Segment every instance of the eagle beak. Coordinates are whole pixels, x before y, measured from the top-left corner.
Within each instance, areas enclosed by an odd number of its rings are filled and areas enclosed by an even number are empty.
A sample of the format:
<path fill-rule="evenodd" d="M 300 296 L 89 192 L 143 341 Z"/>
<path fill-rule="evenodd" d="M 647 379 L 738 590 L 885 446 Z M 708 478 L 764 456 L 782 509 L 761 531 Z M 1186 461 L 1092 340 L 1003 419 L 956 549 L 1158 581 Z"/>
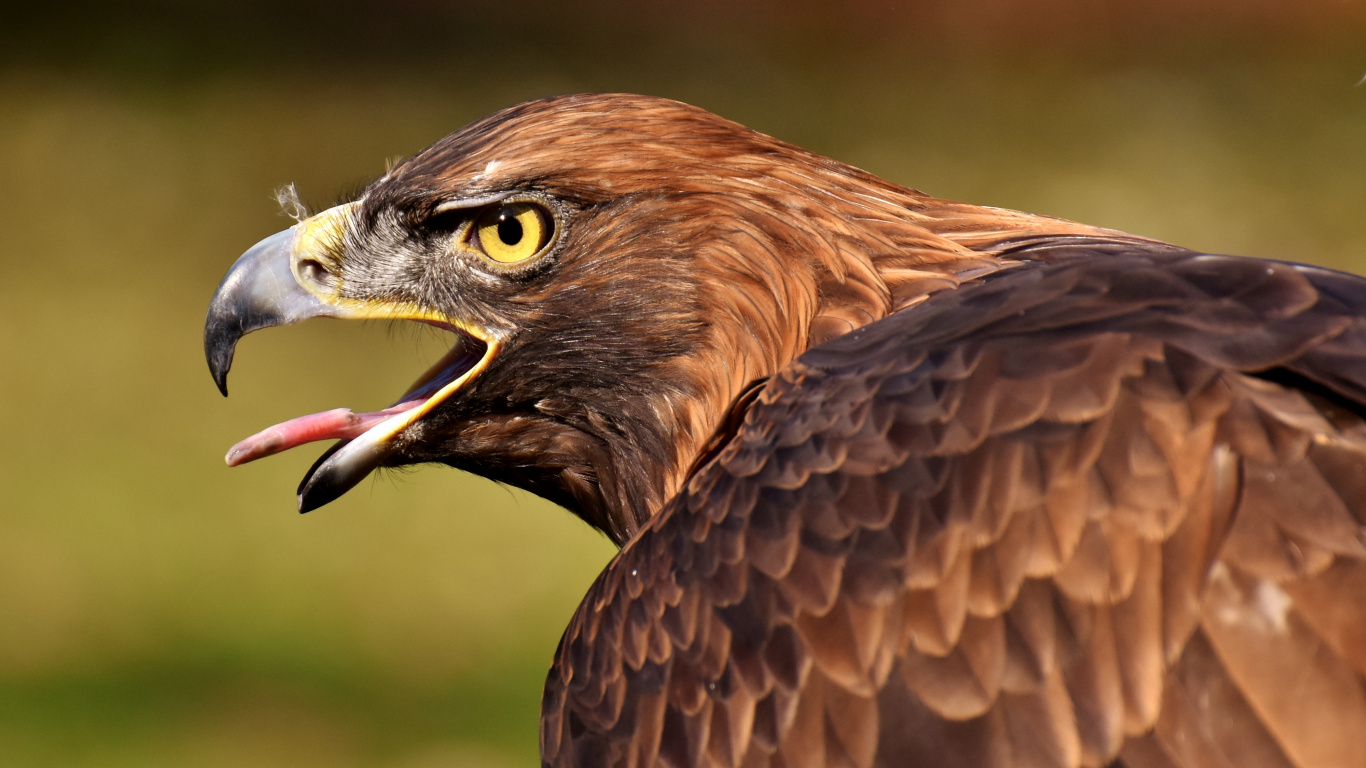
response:
<path fill-rule="evenodd" d="M 409 319 L 436 325 L 455 332 L 458 340 L 449 353 L 426 373 L 391 407 L 375 413 L 355 414 L 343 409 L 307 416 L 269 428 L 234 446 L 226 460 L 233 466 L 314 440 L 340 438 L 308 471 L 298 489 L 299 510 L 304 513 L 338 498 L 395 453 L 398 435 L 483 370 L 500 346 L 481 329 L 452 321 L 428 309 L 387 301 L 343 297 L 342 264 L 346 229 L 355 203 L 334 207 L 257 243 L 237 260 L 221 282 L 209 305 L 204 332 L 205 355 L 218 389 L 226 396 L 226 381 L 238 340 L 247 333 L 268 327 L 292 324 L 315 317 Z"/>
<path fill-rule="evenodd" d="M 227 377 L 238 341 L 246 334 L 259 329 L 296 323 L 316 317 L 357 317 L 356 313 L 338 302 L 334 290 L 327 291 L 327 282 L 338 282 L 326 265 L 337 266 L 347 215 L 353 203 L 330 209 L 292 227 L 262 240 L 248 250 L 235 262 L 219 285 L 210 303 L 205 323 L 204 342 L 208 365 L 220 392 L 227 396 Z"/>
<path fill-rule="evenodd" d="M 237 343 L 244 334 L 264 328 L 292 323 L 326 314 L 326 305 L 297 285 L 288 269 L 296 233 L 292 227 L 260 241 L 238 259 L 221 282 L 209 306 L 204 331 L 205 353 L 210 370 L 220 392 L 227 397 L 227 379 Z"/>

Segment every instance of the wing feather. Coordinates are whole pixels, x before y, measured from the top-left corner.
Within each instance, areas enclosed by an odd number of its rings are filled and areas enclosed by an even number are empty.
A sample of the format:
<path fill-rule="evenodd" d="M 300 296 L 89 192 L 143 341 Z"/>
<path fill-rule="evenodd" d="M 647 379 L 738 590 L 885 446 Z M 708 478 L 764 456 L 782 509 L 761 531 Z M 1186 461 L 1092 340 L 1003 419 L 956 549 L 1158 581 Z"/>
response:
<path fill-rule="evenodd" d="M 1357 764 L 1366 727 L 1366 611 L 1355 601 L 1366 585 L 1366 280 L 1307 267 L 1194 253 L 1152 243 L 1078 237 L 1021 243 L 1010 252 L 1022 265 L 931 299 L 813 349 L 763 387 L 736 434 L 601 575 L 566 632 L 546 686 L 542 730 L 543 760 L 549 765 L 994 766 L 1000 768 L 1124 765 L 1146 768 L 1347 766 Z"/>

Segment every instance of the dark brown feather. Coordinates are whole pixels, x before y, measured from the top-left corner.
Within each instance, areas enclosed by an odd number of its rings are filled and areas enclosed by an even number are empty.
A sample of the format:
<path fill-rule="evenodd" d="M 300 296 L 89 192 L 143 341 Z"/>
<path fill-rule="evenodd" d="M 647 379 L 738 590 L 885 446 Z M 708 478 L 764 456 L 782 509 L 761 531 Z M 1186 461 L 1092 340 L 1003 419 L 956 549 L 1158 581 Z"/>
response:
<path fill-rule="evenodd" d="M 671 650 L 661 662 L 672 685 L 692 686 L 693 697 L 670 700 L 663 733 L 688 760 L 704 751 L 710 765 L 798 765 L 1101 766 L 1344 766 L 1359 763 L 1366 722 L 1366 613 L 1354 603 L 1366 588 L 1366 430 L 1358 416 L 1366 380 L 1351 376 L 1366 350 L 1345 343 L 1364 329 L 1361 281 L 1320 270 L 1195 254 L 1163 246 L 1079 239 L 1020 243 L 1010 253 L 1026 263 L 923 302 L 812 350 L 773 377 L 752 403 L 737 434 L 615 559 L 571 624 L 547 686 L 543 741 L 547 765 L 572 765 L 572 722 L 602 717 L 595 680 L 606 673 L 634 688 L 640 672 L 609 669 L 608 619 L 632 615 L 605 606 L 643 600 L 622 588 L 620 574 L 639 571 L 681 589 L 700 628 L 663 617 Z M 1325 394 L 1304 394 L 1256 375 L 1274 368 L 1320 383 Z M 711 702 L 707 727 L 684 728 L 700 694 Z M 739 548 L 744 555 L 723 579 L 710 563 Z M 590 720 L 600 734 L 618 734 L 610 718 Z"/>

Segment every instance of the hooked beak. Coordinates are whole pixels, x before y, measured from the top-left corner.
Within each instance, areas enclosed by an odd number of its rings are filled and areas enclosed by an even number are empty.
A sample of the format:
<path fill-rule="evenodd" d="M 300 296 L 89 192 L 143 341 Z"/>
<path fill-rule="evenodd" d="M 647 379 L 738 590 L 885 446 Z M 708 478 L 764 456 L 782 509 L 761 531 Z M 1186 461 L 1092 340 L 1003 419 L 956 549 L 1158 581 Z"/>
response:
<path fill-rule="evenodd" d="M 292 324 L 315 317 L 409 319 L 452 330 L 458 339 L 450 351 L 417 380 L 393 406 L 374 413 L 355 414 L 344 408 L 292 419 L 245 439 L 228 452 L 230 467 L 267 456 L 307 442 L 340 437 L 340 441 L 321 456 L 302 480 L 297 493 L 299 512 L 308 512 L 339 497 L 396 453 L 398 435 L 486 368 L 500 345 L 483 329 L 454 320 L 420 306 L 343 296 L 344 237 L 355 203 L 334 207 L 257 243 L 237 260 L 222 281 L 209 304 L 204 333 L 205 355 L 218 389 L 227 396 L 226 380 L 238 341 L 247 333 L 267 327 Z"/>

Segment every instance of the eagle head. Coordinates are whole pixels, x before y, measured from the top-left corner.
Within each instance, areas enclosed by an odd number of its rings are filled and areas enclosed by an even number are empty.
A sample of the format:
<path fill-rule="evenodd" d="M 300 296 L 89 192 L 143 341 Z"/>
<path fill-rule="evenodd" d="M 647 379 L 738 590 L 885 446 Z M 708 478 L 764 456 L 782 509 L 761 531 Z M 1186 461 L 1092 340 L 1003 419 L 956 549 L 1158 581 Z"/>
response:
<path fill-rule="evenodd" d="M 297 493 L 304 512 L 335 499 L 377 468 L 437 461 L 524 488 L 566 507 L 623 543 L 677 491 L 740 395 L 810 347 L 1000 264 L 988 245 L 1010 234 L 1070 226 L 1054 220 L 939 201 L 759 133 L 695 107 L 659 98 L 617 94 L 565 96 L 521 104 L 473 123 L 391 169 L 353 200 L 310 217 L 247 250 L 225 277 L 209 307 L 204 340 L 210 368 L 224 395 L 235 344 L 248 331 L 320 317 L 409 319 L 451 332 L 452 348 L 387 409 L 360 415 L 343 408 L 290 420 L 242 441 L 229 452 L 228 464 L 239 464 L 314 440 L 339 439 L 306 474 Z"/>

